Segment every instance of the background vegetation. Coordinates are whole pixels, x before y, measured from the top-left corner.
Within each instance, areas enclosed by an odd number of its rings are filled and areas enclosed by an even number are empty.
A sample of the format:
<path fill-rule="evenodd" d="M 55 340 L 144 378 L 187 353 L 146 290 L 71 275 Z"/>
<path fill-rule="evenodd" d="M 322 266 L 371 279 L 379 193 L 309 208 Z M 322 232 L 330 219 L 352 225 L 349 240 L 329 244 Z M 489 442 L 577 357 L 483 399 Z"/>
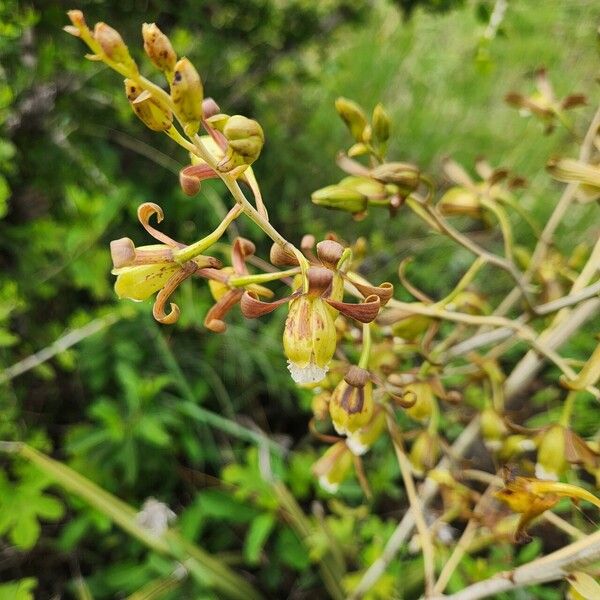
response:
<path fill-rule="evenodd" d="M 176 174 L 186 160 L 184 152 L 140 127 L 109 70 L 81 59 L 81 47 L 62 32 L 67 4 L 40 1 L 31 6 L 7 0 L 0 5 L 0 365 L 0 439 L 24 441 L 58 458 L 137 508 L 150 496 L 165 502 L 176 512 L 182 533 L 233 566 L 249 570 L 269 597 L 307 597 L 319 585 L 313 564 L 319 557 L 319 542 L 309 556 L 290 526 L 277 518 L 277 501 L 259 484 L 256 432 L 265 431 L 277 445 L 272 465 L 305 508 L 318 498 L 332 514 L 327 523 L 341 544 L 355 545 L 354 567 L 361 568 L 378 555 L 397 522 L 404 493 L 394 465 L 375 463 L 369 477 L 375 495 L 368 510 L 356 481 L 344 486 L 338 501 L 317 490 L 309 468 L 317 455 L 315 443 L 306 435 L 309 399 L 291 385 L 278 340 L 283 314 L 250 326 L 237 313 L 226 334 L 218 337 L 204 330 L 201 320 L 211 302 L 205 289 L 185 285 L 178 294 L 183 316 L 175 328 L 163 328 L 150 320 L 148 307 L 117 303 L 112 288 L 108 241 L 125 235 L 142 242 L 134 216 L 138 203 L 157 200 L 167 209 L 172 234 L 188 240 L 218 223 L 215 214 L 224 212 L 222 186 L 206 184 L 200 196 L 189 200 L 179 191 Z M 281 3 L 269 0 L 180 2 L 176 11 L 164 2 L 83 2 L 90 21 L 105 20 L 117 27 L 135 49 L 141 23 L 156 21 L 202 73 L 207 90 L 227 112 L 248 114 L 263 124 L 268 142 L 255 169 L 274 221 L 295 242 L 308 229 L 317 236 L 331 229 L 343 232 L 349 242 L 366 234 L 374 256 L 368 270 L 373 279 L 393 278 L 399 259 L 414 254 L 409 278 L 437 297 L 451 288 L 468 263 L 468 256 L 441 238 L 426 236 L 415 221 L 374 212 L 364 223 L 311 206 L 310 192 L 339 178 L 333 157 L 346 143 L 345 127 L 334 118 L 333 99 L 342 94 L 370 108 L 381 98 L 392 113 L 392 153 L 434 172 L 446 154 L 469 166 L 482 154 L 495 166 L 508 166 L 529 180 L 521 201 L 542 223 L 553 206 L 558 189 L 542 169 L 549 155 L 571 153 L 575 147 L 565 131 L 543 137 L 536 121 L 521 118 L 502 101 L 510 89 L 529 90 L 535 69 L 546 66 L 559 98 L 574 90 L 597 95 L 598 49 L 596 34 L 600 8 L 593 0 L 512 2 L 496 37 L 484 38 L 492 2 L 424 2 L 406 14 L 413 4 L 348 0 Z M 169 565 L 112 526 L 108 519 L 73 497 L 56 492 L 33 466 L 7 462 L 0 481 L 0 581 L 21 581 L 20 592 L 44 599 L 56 595 L 102 598 L 123 597 L 169 571 Z M 449 589 L 494 572 L 515 559 L 523 562 L 558 543 L 541 530 L 531 544 L 519 550 L 506 543 L 463 563 Z M 372 597 L 413 597 L 422 586 L 420 558 L 404 551 Z M 558 235 L 559 248 L 569 254 L 580 241 L 592 242 L 599 229 L 591 205 L 569 214 L 569 227 L 578 237 Z M 593 435 L 599 408 L 590 402 L 577 414 L 575 430 L 584 435 Z M 583 334 L 570 344 L 588 356 L 595 342 Z M 539 598 L 559 598 L 563 592 L 550 585 L 535 592 Z M 170 597 L 200 597 L 190 582 Z M 261 240 L 259 230 L 244 222 L 242 234 Z M 525 228 L 517 233 L 523 246 L 534 245 Z M 11 598 L 11 588 L 0 585 L 0 598 Z M 470 232 L 488 242 L 491 234 L 483 230 Z M 507 283 L 500 275 L 488 293 Z M 530 393 L 543 387 L 544 373 Z"/>

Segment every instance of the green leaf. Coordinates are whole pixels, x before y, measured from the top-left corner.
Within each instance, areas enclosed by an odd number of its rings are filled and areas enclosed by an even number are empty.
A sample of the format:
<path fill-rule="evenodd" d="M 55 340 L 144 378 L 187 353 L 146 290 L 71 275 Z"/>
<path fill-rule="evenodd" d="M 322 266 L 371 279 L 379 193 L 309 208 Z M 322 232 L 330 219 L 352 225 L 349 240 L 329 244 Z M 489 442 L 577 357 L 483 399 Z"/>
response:
<path fill-rule="evenodd" d="M 33 547 L 39 537 L 41 530 L 39 523 L 33 514 L 29 513 L 25 513 L 17 516 L 12 528 L 10 537 L 14 544 L 20 548 L 26 550 Z"/>
<path fill-rule="evenodd" d="M 276 522 L 276 519 L 273 513 L 264 513 L 253 520 L 246 536 L 244 548 L 244 555 L 247 561 L 251 564 L 258 564 L 261 552 Z"/>
<path fill-rule="evenodd" d="M 0 584 L 0 597 L 4 600 L 34 600 L 33 590 L 37 587 L 37 580 L 34 578 L 26 578 L 18 581 L 8 582 L 4 584 Z"/>
<path fill-rule="evenodd" d="M 309 557 L 307 552 L 300 540 L 291 528 L 285 527 L 280 533 L 277 538 L 276 547 L 276 555 L 280 557 L 281 561 L 291 567 L 299 571 L 305 570 L 309 567 L 310 563 Z"/>

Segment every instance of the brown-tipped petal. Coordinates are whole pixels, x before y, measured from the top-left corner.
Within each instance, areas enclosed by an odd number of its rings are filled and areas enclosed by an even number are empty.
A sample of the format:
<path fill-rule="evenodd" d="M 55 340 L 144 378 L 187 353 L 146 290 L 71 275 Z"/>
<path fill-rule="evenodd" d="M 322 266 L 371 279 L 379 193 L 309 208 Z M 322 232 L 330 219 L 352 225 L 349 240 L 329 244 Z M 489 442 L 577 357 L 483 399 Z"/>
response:
<path fill-rule="evenodd" d="M 285 250 L 280 244 L 274 243 L 271 247 L 269 259 L 272 264 L 276 266 L 298 266 L 298 260 L 296 256 L 292 253 Z"/>
<path fill-rule="evenodd" d="M 223 297 L 210 308 L 205 317 L 204 324 L 206 328 L 216 333 L 222 333 L 226 330 L 227 326 L 223 319 L 228 312 L 239 302 L 242 295 L 242 290 L 229 290 Z"/>
<path fill-rule="evenodd" d="M 170 303 L 170 311 L 167 315 L 165 308 L 167 301 L 180 284 L 193 273 L 190 271 L 181 269 L 174 273 L 157 295 L 153 308 L 153 315 L 156 320 L 163 324 L 173 324 L 178 320 L 180 313 L 179 307 L 175 303 Z"/>
<path fill-rule="evenodd" d="M 242 237 L 237 237 L 234 241 L 232 248 L 232 265 L 236 274 L 243 275 L 247 273 L 245 262 L 247 257 L 252 256 L 256 250 L 254 243 L 247 239 Z"/>
<path fill-rule="evenodd" d="M 472 179 L 464 169 L 463 167 L 453 160 L 447 157 L 442 164 L 442 169 L 448 178 L 455 183 L 467 187 L 472 187 L 473 183 Z"/>
<path fill-rule="evenodd" d="M 247 318 L 257 318 L 272 312 L 280 306 L 286 303 L 292 299 L 294 295 L 271 302 L 265 302 L 258 299 L 255 294 L 247 291 L 245 291 L 240 300 L 240 307 L 243 315 Z"/>
<path fill-rule="evenodd" d="M 579 106 L 587 105 L 587 97 L 582 94 L 571 94 L 563 99 L 560 104 L 561 108 L 566 109 L 573 108 Z"/>
<path fill-rule="evenodd" d="M 121 238 L 121 239 L 110 241 L 110 250 L 114 268 L 118 269 L 132 264 L 135 259 L 135 247 L 133 241 L 129 238 Z"/>
<path fill-rule="evenodd" d="M 335 268 L 337 265 L 344 251 L 344 247 L 338 242 L 331 239 L 320 241 L 316 246 L 317 256 L 321 262 L 321 263 L 330 268 Z"/>
<path fill-rule="evenodd" d="M 342 152 L 338 154 L 336 161 L 339 168 L 351 175 L 360 176 L 368 176 L 370 172 L 368 168 L 363 165 L 359 162 L 352 159 Z"/>
<path fill-rule="evenodd" d="M 507 169 L 498 168 L 493 170 L 491 174 L 489 175 L 487 183 L 490 185 L 494 185 L 507 178 L 509 173 Z"/>
<path fill-rule="evenodd" d="M 349 276 L 348 279 L 359 291 L 365 298 L 374 295 L 378 296 L 381 301 L 381 306 L 385 306 L 389 300 L 393 297 L 394 289 L 393 284 L 389 282 L 384 282 L 378 286 L 374 286 L 357 282 Z"/>
<path fill-rule="evenodd" d="M 329 299 L 325 299 L 327 303 L 344 315 L 364 323 L 368 323 L 374 320 L 378 315 L 381 304 L 380 296 L 374 295 L 366 297 L 363 303 L 357 304 L 342 302 Z"/>
<path fill-rule="evenodd" d="M 524 96 L 517 92 L 510 92 L 505 95 L 504 99 L 506 103 L 512 106 L 519 108 L 523 107 Z"/>
<path fill-rule="evenodd" d="M 150 235 L 169 246 L 179 248 L 183 246 L 165 234 L 159 231 L 149 224 L 150 218 L 155 214 L 158 224 L 164 219 L 164 214 L 160 206 L 154 203 L 147 202 L 140 205 L 137 212 L 139 221 Z"/>

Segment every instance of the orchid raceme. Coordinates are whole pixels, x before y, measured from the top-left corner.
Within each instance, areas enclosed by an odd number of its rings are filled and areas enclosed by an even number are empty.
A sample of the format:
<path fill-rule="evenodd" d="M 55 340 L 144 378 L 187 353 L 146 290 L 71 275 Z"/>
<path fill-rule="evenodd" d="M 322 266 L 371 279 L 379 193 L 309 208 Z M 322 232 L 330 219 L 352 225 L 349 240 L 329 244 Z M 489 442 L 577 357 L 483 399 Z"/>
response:
<path fill-rule="evenodd" d="M 581 146 L 577 159 L 554 158 L 547 166 L 554 179 L 568 184 L 545 225 L 525 210 L 535 194 L 523 194 L 524 180 L 480 158 L 465 168 L 450 159 L 441 161 L 440 173 L 426 173 L 416 163 L 411 141 L 394 137 L 388 112 L 379 102 L 370 111 L 348 98 L 337 98 L 335 108 L 350 132 L 349 144 L 336 156 L 342 179 L 305 195 L 306 203 L 347 213 L 335 216 L 322 210 L 312 232 L 294 229 L 288 240 L 270 219 L 268 207 L 289 201 L 288 170 L 281 172 L 280 196 L 266 203 L 253 169 L 272 133 L 252 117 L 233 113 L 237 106 L 251 106 L 236 78 L 223 110 L 205 91 L 222 71 L 218 66 L 205 78 L 188 57 L 180 57 L 168 37 L 153 22 L 142 25 L 143 48 L 150 62 L 138 65 L 118 32 L 102 22 L 89 29 L 80 11 L 71 11 L 67 31 L 88 45 L 91 60 L 104 63 L 123 79 L 128 103 L 145 127 L 180 146 L 179 185 L 187 197 L 181 232 L 201 231 L 188 244 L 177 241 L 150 225 L 163 220 L 163 209 L 150 201 L 138 207 L 138 220 L 157 243 L 137 247 L 127 236 L 111 243 L 117 297 L 141 302 L 155 296 L 153 315 L 162 324 L 176 323 L 180 310 L 170 297 L 186 279 L 208 281 L 201 302 L 212 296 L 203 324 L 210 332 L 225 333 L 238 303 L 245 319 L 259 319 L 286 305 L 286 324 L 240 321 L 221 340 L 235 347 L 217 381 L 221 393 L 221 378 L 253 384 L 246 371 L 259 364 L 267 382 L 252 399 L 262 410 L 249 426 L 232 414 L 222 417 L 196 405 L 195 388 L 181 384 L 182 402 L 169 399 L 167 409 L 184 413 L 254 445 L 244 464 L 229 465 L 221 474 L 224 494 L 235 489 L 236 501 L 253 503 L 243 554 L 253 568 L 266 563 L 292 527 L 315 565 L 319 563 L 331 597 L 353 600 L 406 594 L 440 598 L 455 569 L 463 569 L 456 581 L 483 576 L 461 557 L 509 538 L 517 518 L 494 501 L 497 468 L 510 461 L 535 477 L 508 476 L 495 497 L 521 515 L 515 538 L 524 541 L 528 524 L 564 497 L 600 505 L 596 496 L 575 483 L 583 470 L 600 482 L 600 446 L 594 425 L 573 417 L 573 404 L 600 398 L 600 350 L 584 334 L 571 346 L 565 342 L 598 313 L 600 241 L 591 229 L 566 251 L 554 235 L 572 211 L 594 209 L 574 201 L 600 198 L 600 110 L 585 137 L 565 118 L 566 110 L 585 102 L 580 94 L 557 100 L 544 72 L 537 73 L 537 92 L 529 97 L 511 93 L 506 100 L 541 119 L 548 130 L 561 124 Z M 271 363 L 284 369 L 286 359 L 301 412 L 285 443 L 269 439 L 269 416 L 278 409 L 288 422 L 289 395 L 269 407 L 272 389 L 284 396 L 283 381 L 269 378 Z M 389 568 L 394 578 L 402 565 L 396 555 L 409 539 L 414 524 L 424 572 L 413 590 L 377 589 L 378 578 Z M 396 229 L 381 228 L 369 239 L 355 236 L 347 225 L 383 208 Z M 411 247 L 431 239 L 445 239 L 436 246 L 444 266 L 412 264 Z M 300 506 L 287 489 L 284 469 L 306 471 Z M 386 502 L 401 519 L 393 532 L 379 533 L 391 515 L 369 515 L 389 491 Z M 549 517 L 550 524 L 577 538 L 587 524 Z M 162 427 L 141 432 L 145 442 L 168 443 L 170 419 Z M 311 515 L 303 514 L 317 485 L 338 498 L 313 503 Z M 307 181 L 312 172 L 300 147 L 293 166 Z M 413 212 L 427 232 L 418 236 L 400 210 Z M 356 530 L 370 546 L 355 553 L 348 542 Z M 201 438 L 194 460 L 210 454 L 209 437 Z M 207 212 L 217 224 L 211 231 L 196 217 Z M 275 358 L 270 354 L 272 325 L 277 328 Z M 181 444 L 195 448 L 197 427 Z M 389 148 L 409 148 L 396 158 L 388 155 Z M 463 253 L 451 254 L 444 242 L 455 244 Z M 388 276 L 399 281 L 398 294 L 390 281 L 379 282 Z M 156 79 L 141 74 L 146 67 L 154 68 Z M 445 528 L 454 521 L 460 540 Z M 529 229 L 522 237 L 518 216 Z M 176 558 L 187 569 L 185 551 Z M 215 53 L 228 62 L 227 48 Z M 489 487 L 467 485 L 470 478 Z M 159 529 L 169 532 L 168 518 Z"/>

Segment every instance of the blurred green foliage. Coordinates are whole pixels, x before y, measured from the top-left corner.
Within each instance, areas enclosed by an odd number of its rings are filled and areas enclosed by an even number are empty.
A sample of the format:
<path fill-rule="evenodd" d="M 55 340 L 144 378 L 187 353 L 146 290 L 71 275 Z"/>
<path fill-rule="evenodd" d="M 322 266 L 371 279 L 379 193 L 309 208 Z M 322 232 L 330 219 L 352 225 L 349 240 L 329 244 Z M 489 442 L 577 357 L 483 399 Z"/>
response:
<path fill-rule="evenodd" d="M 0 4 L 0 366 L 5 368 L 35 354 L 69 332 L 114 315 L 117 322 L 0 386 L 0 439 L 21 440 L 55 453 L 89 478 L 136 506 L 151 495 L 165 501 L 178 513 L 181 532 L 233 565 L 244 565 L 270 597 L 283 597 L 296 588 L 306 594 L 318 584 L 315 565 L 334 535 L 350 571 L 359 571 L 380 554 L 394 527 L 403 495 L 389 452 L 375 452 L 369 477 L 375 499 L 367 510 L 357 481 L 345 482 L 338 501 L 315 489 L 310 467 L 317 454 L 306 435 L 307 403 L 291 386 L 278 341 L 282 315 L 260 323 L 243 323 L 238 315 L 223 337 L 207 333 L 200 325 L 210 301 L 205 288 L 187 286 L 179 293 L 182 318 L 175 329 L 159 328 L 148 320 L 146 307 L 118 306 L 112 291 L 108 240 L 124 236 L 146 242 L 133 219 L 139 202 L 160 201 L 168 210 L 166 232 L 190 241 L 217 224 L 227 201 L 221 186 L 207 184 L 201 196 L 190 201 L 178 190 L 176 174 L 187 159 L 171 142 L 143 129 L 132 114 L 113 73 L 81 58 L 79 45 L 62 33 L 67 5 L 39 0 L 32 9 L 10 0 Z M 368 269 L 375 279 L 392 278 L 399 258 L 416 255 L 408 276 L 426 291 L 441 297 L 462 273 L 469 257 L 442 239 L 425 238 L 415 221 L 373 213 L 364 224 L 311 207 L 310 192 L 338 178 L 333 156 L 346 143 L 343 125 L 334 120 L 333 99 L 339 95 L 350 96 L 370 108 L 381 98 L 390 109 L 393 125 L 392 154 L 434 170 L 447 153 L 468 166 L 482 153 L 495 165 L 513 167 L 530 181 L 521 201 L 540 221 L 548 216 L 558 189 L 541 170 L 548 156 L 576 147 L 565 132 L 542 138 L 534 121 L 520 118 L 501 101 L 507 90 L 526 88 L 534 69 L 546 64 L 559 96 L 572 91 L 591 91 L 598 72 L 594 26 L 600 19 L 600 8 L 592 0 L 564 3 L 512 2 L 497 38 L 486 41 L 485 62 L 478 49 L 494 2 L 417 2 L 229 0 L 169 3 L 152 0 L 145 2 L 81 2 L 91 22 L 104 19 L 120 29 L 138 59 L 141 22 L 156 21 L 201 71 L 207 91 L 229 112 L 242 112 L 262 122 L 268 144 L 255 169 L 274 221 L 295 241 L 308 229 L 317 236 L 333 228 L 352 240 L 367 234 L 373 255 Z M 39 473 L 19 462 L 0 476 L 0 554 L 9 556 L 0 566 L 0 598 L 32 598 L 36 579 L 39 598 L 76 590 L 75 577 L 81 571 L 94 598 L 114 598 L 170 575 L 172 563 L 146 554 L 142 546 L 111 527 L 109 520 L 73 497 L 58 500 Z M 332 510 L 305 550 L 296 531 L 278 516 L 281 508 L 260 473 L 260 450 L 235 428 L 272 433 L 281 447 L 294 449 L 287 457 L 271 452 L 271 466 L 306 508 L 317 498 Z M 372 591 L 371 598 L 416 597 L 422 587 L 420 559 L 405 549 Z M 449 589 L 497 571 L 515 552 L 507 542 L 483 556 L 465 558 Z M 590 207 L 577 208 L 569 220 L 579 239 L 558 238 L 564 252 L 591 236 Z M 168 598 L 206 598 L 188 581 Z M 589 336 L 570 343 L 584 355 L 591 350 Z M 538 543 L 519 550 L 522 562 L 541 551 Z M 576 427 L 585 430 L 589 423 L 584 407 L 576 416 Z M 558 598 L 561 591 L 540 587 L 538 598 Z M 259 240 L 258 230 L 246 222 L 242 233 Z M 38 540 L 43 553 L 26 553 Z M 490 231 L 471 232 L 488 241 Z M 232 424 L 229 430 L 214 415 Z"/>

